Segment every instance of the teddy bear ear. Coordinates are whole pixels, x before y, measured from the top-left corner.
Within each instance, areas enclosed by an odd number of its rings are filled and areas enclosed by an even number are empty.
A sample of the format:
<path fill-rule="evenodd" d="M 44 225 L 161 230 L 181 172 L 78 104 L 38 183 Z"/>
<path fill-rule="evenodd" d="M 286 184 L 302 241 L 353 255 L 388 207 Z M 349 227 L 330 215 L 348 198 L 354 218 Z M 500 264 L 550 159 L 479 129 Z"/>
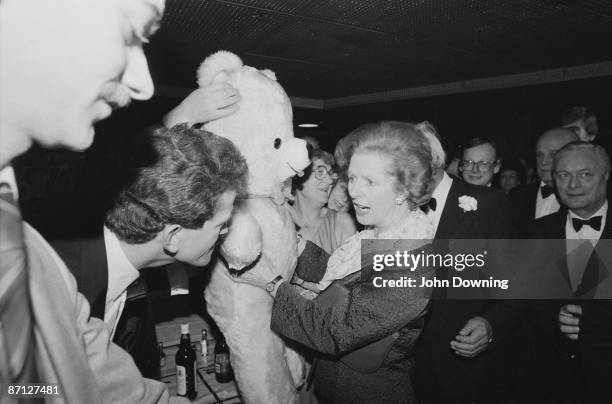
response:
<path fill-rule="evenodd" d="M 243 66 L 242 60 L 236 55 L 228 51 L 218 51 L 205 59 L 199 67 L 197 73 L 197 81 L 199 86 L 202 87 L 211 83 L 222 81 L 227 79 L 227 74 L 221 75 L 221 79 L 216 77 L 220 73 L 239 68 Z"/>
<path fill-rule="evenodd" d="M 268 69 L 265 69 L 260 71 L 269 78 L 275 81 L 277 81 L 277 80 L 276 76 L 274 72 Z"/>

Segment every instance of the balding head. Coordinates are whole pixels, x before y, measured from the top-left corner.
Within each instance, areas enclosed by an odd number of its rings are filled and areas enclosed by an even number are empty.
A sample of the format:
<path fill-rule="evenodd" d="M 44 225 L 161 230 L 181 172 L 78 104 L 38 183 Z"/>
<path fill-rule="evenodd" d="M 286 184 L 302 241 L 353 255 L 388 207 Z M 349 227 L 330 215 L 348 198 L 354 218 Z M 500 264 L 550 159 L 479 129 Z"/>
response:
<path fill-rule="evenodd" d="M 610 159 L 604 148 L 598 145 L 582 141 L 568 143 L 555 154 L 553 165 L 553 174 L 559 197 L 565 206 L 580 217 L 587 218 L 596 213 L 606 201 L 607 189 L 610 167 Z"/>
<path fill-rule="evenodd" d="M 538 175 L 543 182 L 552 187 L 553 182 L 551 174 L 553 158 L 556 152 L 568 143 L 578 140 L 578 137 L 574 131 L 568 128 L 554 128 L 543 133 L 538 140 L 536 147 L 536 159 Z"/>

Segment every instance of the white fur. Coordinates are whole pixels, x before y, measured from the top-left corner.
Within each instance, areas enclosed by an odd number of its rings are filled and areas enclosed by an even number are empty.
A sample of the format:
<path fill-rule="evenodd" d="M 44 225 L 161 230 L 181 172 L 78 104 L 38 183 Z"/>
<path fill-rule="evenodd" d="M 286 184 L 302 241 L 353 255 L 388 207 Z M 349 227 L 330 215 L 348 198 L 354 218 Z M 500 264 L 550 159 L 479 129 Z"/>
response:
<path fill-rule="evenodd" d="M 221 50 L 207 57 L 200 65 L 197 72 L 197 79 L 198 85 L 202 87 L 213 82 L 216 75 L 221 72 L 224 71 L 234 70 L 243 66 L 242 60 L 236 55 L 228 51 Z"/>
<path fill-rule="evenodd" d="M 246 158 L 249 169 L 248 192 L 259 196 L 266 195 L 270 197 L 248 199 L 241 208 L 241 214 L 249 214 L 261 230 L 261 257 L 249 271 L 268 274 L 272 271 L 290 280 L 297 262 L 297 242 L 294 224 L 286 209 L 280 204 L 283 196 L 283 183 L 298 170 L 302 170 L 309 164 L 305 143 L 294 138 L 290 100 L 282 88 L 275 80 L 273 73 L 242 65 L 239 58 L 227 52 L 220 52 L 206 59 L 198 71 L 200 85 L 206 84 L 208 80 L 215 80 L 222 72 L 224 80 L 240 91 L 241 99 L 238 111 L 231 115 L 206 124 L 205 129 L 231 140 Z M 225 336 L 231 351 L 231 361 L 243 400 L 249 404 L 292 404 L 298 401 L 297 387 L 304 379 L 304 363 L 297 353 L 288 353 L 282 338 L 270 330 L 271 311 L 273 300 L 263 289 L 235 282 L 222 262 L 218 260 L 214 266 L 210 282 L 205 293 L 208 311 Z M 252 246 L 244 245 L 244 251 L 237 250 L 235 243 L 233 248 L 225 248 L 226 252 L 233 251 L 236 258 L 252 256 Z M 231 232 L 255 232 L 251 226 L 232 226 Z M 247 235 L 239 234 L 234 239 L 245 240 Z M 281 145 L 278 149 L 274 147 L 276 138 Z M 237 258 L 234 262 L 244 263 Z"/>

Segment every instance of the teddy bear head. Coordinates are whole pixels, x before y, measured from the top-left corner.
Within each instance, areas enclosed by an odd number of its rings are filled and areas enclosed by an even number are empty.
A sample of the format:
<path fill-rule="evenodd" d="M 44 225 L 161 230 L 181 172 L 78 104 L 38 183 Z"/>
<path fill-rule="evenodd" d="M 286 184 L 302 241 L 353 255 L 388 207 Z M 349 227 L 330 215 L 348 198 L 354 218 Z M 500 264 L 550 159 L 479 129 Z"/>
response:
<path fill-rule="evenodd" d="M 277 196 L 282 193 L 282 186 L 285 181 L 305 169 L 309 163 L 308 155 L 305 142 L 293 136 L 292 110 L 290 101 L 284 90 L 277 82 L 274 73 L 268 70 L 259 70 L 243 64 L 242 60 L 231 52 L 220 51 L 206 58 L 198 70 L 198 85 L 203 86 L 216 82 L 228 82 L 240 92 L 241 99 L 238 111 L 226 117 L 208 123 L 203 127 L 209 131 L 227 138 L 233 142 L 245 157 L 249 170 L 249 187 L 248 192 L 252 194 Z"/>

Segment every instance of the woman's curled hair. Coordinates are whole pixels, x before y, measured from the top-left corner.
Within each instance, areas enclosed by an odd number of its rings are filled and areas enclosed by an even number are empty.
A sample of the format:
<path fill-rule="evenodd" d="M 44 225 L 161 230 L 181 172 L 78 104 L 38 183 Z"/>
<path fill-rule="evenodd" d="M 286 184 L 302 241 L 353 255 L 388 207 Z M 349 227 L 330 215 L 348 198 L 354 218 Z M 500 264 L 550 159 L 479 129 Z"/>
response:
<path fill-rule="evenodd" d="M 378 154 L 385 160 L 389 162 L 390 168 L 389 174 L 396 179 L 396 191 L 407 195 L 407 199 L 415 206 L 419 206 L 428 202 L 434 187 L 433 175 L 435 163 L 432 156 L 432 152 L 427 138 L 422 132 L 420 125 L 396 121 L 385 121 L 381 122 L 362 125 L 351 133 L 358 141 L 354 148 L 353 155 L 365 152 Z"/>

